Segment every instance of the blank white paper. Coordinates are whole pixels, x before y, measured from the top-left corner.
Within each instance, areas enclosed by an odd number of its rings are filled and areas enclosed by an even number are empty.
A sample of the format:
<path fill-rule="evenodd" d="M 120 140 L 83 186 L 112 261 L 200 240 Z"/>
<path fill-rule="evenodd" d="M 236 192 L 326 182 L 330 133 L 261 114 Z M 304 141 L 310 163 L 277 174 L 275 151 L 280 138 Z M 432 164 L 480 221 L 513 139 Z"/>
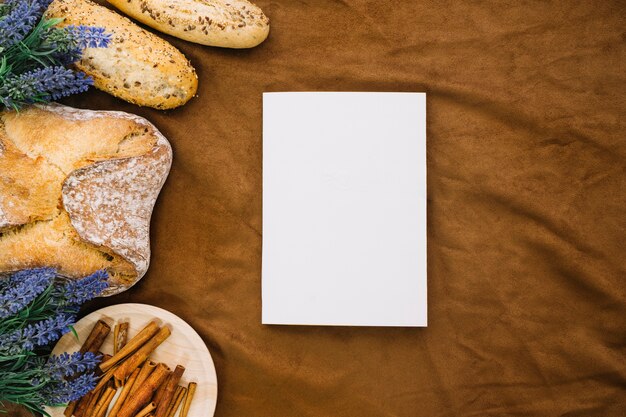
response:
<path fill-rule="evenodd" d="M 426 97 L 424 93 L 350 93 L 320 92 L 316 93 L 264 93 L 263 98 L 263 245 L 262 268 L 262 323 L 267 324 L 383 326 L 427 326 L 426 165 Z"/>

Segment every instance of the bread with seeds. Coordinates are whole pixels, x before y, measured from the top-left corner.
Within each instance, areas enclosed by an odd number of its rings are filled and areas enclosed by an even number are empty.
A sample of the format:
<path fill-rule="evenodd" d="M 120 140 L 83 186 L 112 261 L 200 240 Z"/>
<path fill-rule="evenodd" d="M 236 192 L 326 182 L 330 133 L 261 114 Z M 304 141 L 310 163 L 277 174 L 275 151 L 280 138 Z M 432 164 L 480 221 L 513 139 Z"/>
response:
<path fill-rule="evenodd" d="M 260 8 L 246 0 L 180 0 L 176 1 L 158 0 L 106 0 L 112 5 L 133 18 L 161 32 L 189 41 L 205 45 L 232 48 L 250 48 L 256 46 L 265 40 L 269 33 L 269 20 Z"/>
<path fill-rule="evenodd" d="M 46 13 L 48 17 L 64 18 L 62 25 L 82 25 L 102 27 L 113 36 L 108 48 L 86 48 L 80 60 L 75 64 L 78 69 L 93 77 L 95 87 L 134 104 L 161 109 L 171 109 L 182 105 L 195 95 L 197 88 L 197 75 L 191 64 L 181 52 L 166 41 L 147 31 L 115 12 L 88 0 L 53 0 Z"/>

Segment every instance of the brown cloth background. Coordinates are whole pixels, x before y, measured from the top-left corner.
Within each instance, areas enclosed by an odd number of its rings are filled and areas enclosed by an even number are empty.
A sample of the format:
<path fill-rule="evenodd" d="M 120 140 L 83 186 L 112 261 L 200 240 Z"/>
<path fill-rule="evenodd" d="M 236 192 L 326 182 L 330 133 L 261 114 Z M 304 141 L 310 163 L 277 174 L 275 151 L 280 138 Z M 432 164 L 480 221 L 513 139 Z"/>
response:
<path fill-rule="evenodd" d="M 96 91 L 66 101 L 78 107 L 122 110 L 148 117 L 170 140 L 174 149 L 174 167 L 158 201 L 152 221 L 152 265 L 142 282 L 124 294 L 92 303 L 87 310 L 116 303 L 137 302 L 165 307 L 190 323 L 202 336 L 214 358 L 220 383 L 216 417 L 444 416 L 626 416 L 626 144 L 624 119 L 626 115 L 626 4 L 622 1 L 518 2 L 263 0 L 258 2 L 273 22 L 269 39 L 256 49 L 239 51 L 205 47 L 166 37 L 184 52 L 199 71 L 199 96 L 180 109 L 166 112 L 139 108 Z M 424 329 L 261 326 L 262 142 L 262 95 L 263 91 L 426 91 L 428 115 L 428 247 L 429 327 Z"/>

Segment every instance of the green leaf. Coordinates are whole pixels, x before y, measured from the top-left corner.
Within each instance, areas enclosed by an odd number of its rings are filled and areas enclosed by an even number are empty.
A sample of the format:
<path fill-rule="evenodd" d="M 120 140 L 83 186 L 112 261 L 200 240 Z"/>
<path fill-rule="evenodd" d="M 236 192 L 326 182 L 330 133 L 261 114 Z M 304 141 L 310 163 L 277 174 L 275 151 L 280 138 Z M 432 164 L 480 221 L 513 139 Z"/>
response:
<path fill-rule="evenodd" d="M 70 326 L 70 329 L 75 338 L 77 342 L 79 342 L 79 338 L 78 334 L 75 329 L 74 326 Z"/>

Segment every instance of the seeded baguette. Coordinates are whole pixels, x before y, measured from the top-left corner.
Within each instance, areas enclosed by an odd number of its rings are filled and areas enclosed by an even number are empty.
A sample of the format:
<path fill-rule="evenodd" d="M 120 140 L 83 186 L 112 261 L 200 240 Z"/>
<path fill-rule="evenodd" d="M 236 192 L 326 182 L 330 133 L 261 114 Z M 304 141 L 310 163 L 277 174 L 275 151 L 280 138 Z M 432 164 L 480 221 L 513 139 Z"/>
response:
<path fill-rule="evenodd" d="M 48 17 L 64 18 L 62 25 L 83 25 L 103 27 L 107 32 L 112 34 L 112 41 L 107 48 L 85 48 L 82 59 L 75 64 L 77 68 L 92 76 L 96 87 L 131 103 L 161 109 L 169 109 L 184 105 L 197 91 L 197 76 L 194 69 L 182 53 L 173 46 L 155 35 L 141 28 L 126 18 L 104 7 L 87 0 L 53 0 L 46 13 Z"/>
<path fill-rule="evenodd" d="M 111 4 L 123 12 L 137 20 L 157 30 L 188 41 L 205 45 L 232 48 L 250 48 L 256 46 L 265 40 L 269 33 L 269 20 L 259 7 L 246 0 L 179 0 L 175 1 L 161 0 L 106 0 Z"/>

